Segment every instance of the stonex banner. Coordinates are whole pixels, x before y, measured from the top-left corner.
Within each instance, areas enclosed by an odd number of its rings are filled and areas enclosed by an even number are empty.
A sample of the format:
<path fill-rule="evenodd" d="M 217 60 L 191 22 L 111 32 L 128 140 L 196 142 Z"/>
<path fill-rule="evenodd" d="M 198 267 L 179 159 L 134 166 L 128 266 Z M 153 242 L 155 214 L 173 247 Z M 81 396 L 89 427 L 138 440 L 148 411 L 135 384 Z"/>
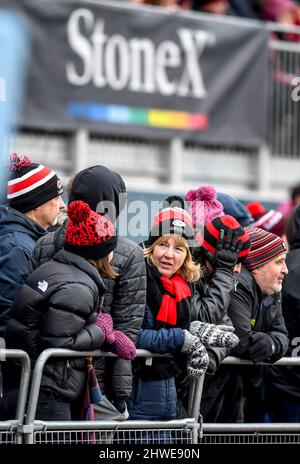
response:
<path fill-rule="evenodd" d="M 31 27 L 33 43 L 26 98 L 21 123 L 23 127 L 53 130 L 73 130 L 85 128 L 94 133 L 126 135 L 160 139 L 168 139 L 178 136 L 188 140 L 216 144 L 237 144 L 257 146 L 265 142 L 266 120 L 266 93 L 267 33 L 261 24 L 219 18 L 209 15 L 175 12 L 157 8 L 145 8 L 95 2 L 85 2 L 61 0 L 0 0 L 0 4 L 15 8 L 25 15 Z"/>

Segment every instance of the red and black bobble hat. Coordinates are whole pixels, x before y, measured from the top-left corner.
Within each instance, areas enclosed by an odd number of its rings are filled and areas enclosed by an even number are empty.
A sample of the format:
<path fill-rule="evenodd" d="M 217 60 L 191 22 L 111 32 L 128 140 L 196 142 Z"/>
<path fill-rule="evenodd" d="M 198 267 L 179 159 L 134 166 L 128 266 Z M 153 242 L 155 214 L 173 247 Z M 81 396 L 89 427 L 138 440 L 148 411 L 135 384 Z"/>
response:
<path fill-rule="evenodd" d="M 11 172 L 10 178 L 7 185 L 7 198 L 9 206 L 20 212 L 25 213 L 40 206 L 63 193 L 63 187 L 61 181 L 53 170 L 40 164 L 32 163 L 28 156 L 23 156 L 13 153 L 10 158 L 9 168 Z"/>
<path fill-rule="evenodd" d="M 249 227 L 249 235 L 251 242 L 251 250 L 246 259 L 244 263 L 247 269 L 251 271 L 264 265 L 273 260 L 283 253 L 287 253 L 287 248 L 283 240 L 278 236 L 270 232 L 264 230 L 260 228 L 254 228 L 252 231 Z"/>
<path fill-rule="evenodd" d="M 91 210 L 87 203 L 80 201 L 74 201 L 69 205 L 68 210 L 69 221 L 66 230 L 64 248 L 69 251 L 88 259 L 98 259 L 107 255 L 117 247 L 117 237 L 114 225 L 105 217 Z"/>
<path fill-rule="evenodd" d="M 201 244 L 203 248 L 209 252 L 214 255 L 216 253 L 216 249 L 217 243 L 221 230 L 224 230 L 224 238 L 226 238 L 227 234 L 230 229 L 238 232 L 238 241 L 241 240 L 243 244 L 238 257 L 238 262 L 240 262 L 246 258 L 250 250 L 251 246 L 249 235 L 234 217 L 229 215 L 225 215 L 221 217 L 218 217 L 207 223 L 204 227 L 204 238 L 200 231 L 197 236 L 197 241 Z"/>
<path fill-rule="evenodd" d="M 146 245 L 149 246 L 153 244 L 159 237 L 166 235 L 179 235 L 183 237 L 187 240 L 190 247 L 194 246 L 195 232 L 194 234 L 192 219 L 188 212 L 182 208 L 176 207 L 172 208 L 170 207 L 164 209 L 160 212 L 156 214 L 154 218 L 153 223 Z"/>

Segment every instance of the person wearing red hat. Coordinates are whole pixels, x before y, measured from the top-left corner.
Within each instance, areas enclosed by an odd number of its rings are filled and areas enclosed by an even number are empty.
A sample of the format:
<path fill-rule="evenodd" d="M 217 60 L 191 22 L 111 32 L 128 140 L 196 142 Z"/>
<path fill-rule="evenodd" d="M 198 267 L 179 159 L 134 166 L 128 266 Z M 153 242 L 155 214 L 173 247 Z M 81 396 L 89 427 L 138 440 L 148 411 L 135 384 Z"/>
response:
<path fill-rule="evenodd" d="M 51 259 L 37 268 L 19 289 L 12 309 L 11 318 L 7 323 L 6 338 L 7 348 L 22 349 L 28 353 L 33 365 L 41 352 L 48 348 L 65 348 L 82 351 L 98 349 L 106 341 L 109 349 L 125 359 L 132 359 L 135 355 L 135 347 L 132 341 L 118 331 L 114 331 L 111 316 L 103 314 L 99 305 L 103 299 L 105 288 L 102 277 L 116 278 L 117 274 L 113 269 L 111 263 L 113 252 L 117 245 L 117 236 L 113 224 L 105 217 L 91 210 L 87 204 L 81 201 L 75 201 L 68 206 L 69 221 L 67 226 L 63 248 Z M 37 411 L 37 418 L 43 420 L 71 420 L 72 405 L 79 401 L 84 393 L 86 378 L 85 360 L 81 358 L 67 361 L 55 360 L 48 363 L 43 373 Z M 13 389 L 6 402 L 11 408 L 11 400 L 14 396 Z"/>
<path fill-rule="evenodd" d="M 259 228 L 252 229 L 248 228 L 247 231 L 250 237 L 251 249 L 243 263 L 242 270 L 237 276 L 237 285 L 236 290 L 232 295 L 228 308 L 228 314 L 234 326 L 240 342 L 232 351 L 232 355 L 253 361 L 255 363 L 260 362 L 273 363 L 284 356 L 288 348 L 288 337 L 282 313 L 281 300 L 281 293 L 283 279 L 289 273 L 285 262 L 287 249 L 285 243 L 276 235 Z M 227 381 L 223 377 L 223 396 L 218 403 L 223 405 L 206 419 L 220 422 L 259 422 L 263 421 L 267 406 L 263 403 L 264 391 L 264 373 L 268 376 L 267 368 L 257 367 L 244 373 L 235 367 L 231 368 L 224 365 L 222 372 L 226 371 Z"/>
<path fill-rule="evenodd" d="M 146 292 L 146 272 L 142 249 L 139 245 L 119 234 L 117 246 L 114 252 L 112 263 L 113 268 L 119 273 L 117 279 L 103 278 L 105 286 L 107 290 L 104 297 L 103 312 L 111 314 L 116 329 L 126 334 L 135 343 L 143 320 L 145 310 Z M 94 210 L 108 218 L 114 224 L 125 206 L 126 202 L 126 186 L 123 179 L 119 173 L 113 171 L 102 165 L 97 165 L 88 167 L 77 173 L 69 183 L 69 204 L 75 201 L 84 201 Z M 121 415 L 126 414 L 126 400 L 130 397 L 132 385 L 132 367 L 131 362 L 119 358 L 95 359 L 98 380 L 105 384 L 105 389 L 114 410 L 111 419 L 115 419 L 115 410 L 117 409 Z M 54 232 L 48 234 L 40 239 L 34 249 L 27 269 L 28 275 L 38 266 L 51 258 L 63 246 L 68 220 Z M 103 409 L 95 405 L 95 419 L 103 420 Z"/>
<path fill-rule="evenodd" d="M 56 222 L 59 214 L 65 207 L 62 197 L 63 189 L 61 181 L 53 170 L 46 166 L 32 162 L 28 157 L 14 153 L 10 155 L 9 164 L 10 175 L 7 185 L 7 205 L 0 205 L 0 230 L 1 242 L 0 265 L 0 337 L 4 337 L 5 330 L 16 291 L 23 282 L 29 258 L 38 239 L 45 235 L 48 228 Z"/>
<path fill-rule="evenodd" d="M 240 270 L 242 261 L 246 258 L 250 250 L 250 244 L 249 235 L 236 219 L 229 215 L 214 218 L 205 224 L 203 231 L 197 234 L 197 239 L 200 246 L 196 247 L 193 252 L 194 257 L 201 265 L 202 274 L 200 279 L 195 283 L 192 300 L 192 319 L 215 324 L 225 330 L 235 330 L 227 313 L 227 309 L 233 292 L 237 283 L 237 274 Z M 202 394 L 201 413 L 205 420 L 210 411 L 218 402 L 218 397 L 223 387 L 223 380 L 218 371 L 221 361 L 232 351 L 227 347 L 221 348 L 207 347 L 209 358 L 209 364 Z"/>
<path fill-rule="evenodd" d="M 230 331 L 225 331 L 212 324 L 207 324 L 200 321 L 192 321 L 192 312 L 191 301 L 193 288 L 191 283 L 198 280 L 200 275 L 200 268 L 193 261 L 190 247 L 194 246 L 195 236 L 192 219 L 188 212 L 181 208 L 175 207 L 167 207 L 155 216 L 148 239 L 144 244 L 144 254 L 147 271 L 147 295 L 145 316 L 136 347 L 158 353 L 173 353 L 173 359 L 153 359 L 151 363 L 141 359 L 135 361 L 136 367 L 136 375 L 134 379 L 133 392 L 128 404 L 131 420 L 169 420 L 177 418 L 177 390 L 176 379 L 190 377 L 195 378 L 201 375 L 206 371 L 209 361 L 207 346 L 233 347 L 238 343 L 237 337 Z"/>

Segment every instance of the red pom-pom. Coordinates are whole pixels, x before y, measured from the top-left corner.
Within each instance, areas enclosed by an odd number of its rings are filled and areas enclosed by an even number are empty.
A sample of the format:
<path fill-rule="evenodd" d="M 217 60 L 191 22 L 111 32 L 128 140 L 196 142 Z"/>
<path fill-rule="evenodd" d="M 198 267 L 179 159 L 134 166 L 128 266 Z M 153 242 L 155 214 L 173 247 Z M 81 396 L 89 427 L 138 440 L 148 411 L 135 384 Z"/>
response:
<path fill-rule="evenodd" d="M 31 160 L 27 156 L 23 155 L 19 155 L 16 153 L 14 153 L 10 155 L 9 166 L 11 172 L 15 172 L 20 170 L 20 169 L 28 166 L 31 164 Z"/>
<path fill-rule="evenodd" d="M 210 186 L 201 186 L 197 191 L 197 199 L 203 201 L 209 201 L 216 200 L 217 198 L 217 193 L 214 187 Z"/>
<path fill-rule="evenodd" d="M 266 209 L 264 207 L 260 202 L 256 201 L 252 201 L 246 205 L 246 207 L 250 213 L 254 218 L 263 214 L 266 213 Z"/>
<path fill-rule="evenodd" d="M 73 201 L 68 207 L 68 215 L 70 219 L 74 224 L 78 224 L 88 219 L 90 215 L 91 211 L 91 210 L 88 204 L 82 201 Z"/>
<path fill-rule="evenodd" d="M 189 190 L 186 195 L 185 198 L 186 201 L 194 201 L 196 198 L 197 190 Z"/>

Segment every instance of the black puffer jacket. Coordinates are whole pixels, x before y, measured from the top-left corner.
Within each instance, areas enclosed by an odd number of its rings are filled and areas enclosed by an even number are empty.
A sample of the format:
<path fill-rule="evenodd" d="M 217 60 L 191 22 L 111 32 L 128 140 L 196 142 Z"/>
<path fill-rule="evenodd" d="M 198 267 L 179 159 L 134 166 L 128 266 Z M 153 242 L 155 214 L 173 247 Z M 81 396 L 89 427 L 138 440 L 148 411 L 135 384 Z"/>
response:
<path fill-rule="evenodd" d="M 104 284 L 97 270 L 85 259 L 62 249 L 49 261 L 36 269 L 18 291 L 12 310 L 12 314 L 7 326 L 6 335 L 7 347 L 26 350 L 34 364 L 38 356 L 46 348 L 63 348 L 81 351 L 99 349 L 104 341 L 104 335 L 101 329 L 95 324 L 99 302 L 99 296 L 105 292 Z M 61 396 L 70 400 L 76 400 L 83 391 L 86 375 L 85 362 L 82 358 L 68 361 L 51 361 L 46 365 L 42 381 L 42 387 L 52 390 Z"/>
<path fill-rule="evenodd" d="M 142 249 L 133 242 L 123 237 L 118 237 L 118 244 L 114 252 L 112 264 L 114 269 L 119 275 L 115 280 L 109 279 L 103 279 L 106 289 L 104 304 L 104 312 L 108 312 L 112 315 L 114 322 L 114 328 L 123 332 L 135 342 L 136 342 L 142 323 L 144 317 L 146 297 L 146 273 L 144 259 Z M 112 399 L 126 399 L 130 397 L 132 385 L 132 369 L 131 362 L 120 359 L 106 360 L 106 370 L 103 361 L 97 360 L 96 365 L 97 374 L 102 386 L 105 382 L 105 390 L 107 395 Z M 63 245 L 67 221 L 54 232 L 48 234 L 39 240 L 33 251 L 27 270 L 28 275 L 40 264 L 50 259 Z M 103 378 L 104 370 L 108 374 Z"/>

